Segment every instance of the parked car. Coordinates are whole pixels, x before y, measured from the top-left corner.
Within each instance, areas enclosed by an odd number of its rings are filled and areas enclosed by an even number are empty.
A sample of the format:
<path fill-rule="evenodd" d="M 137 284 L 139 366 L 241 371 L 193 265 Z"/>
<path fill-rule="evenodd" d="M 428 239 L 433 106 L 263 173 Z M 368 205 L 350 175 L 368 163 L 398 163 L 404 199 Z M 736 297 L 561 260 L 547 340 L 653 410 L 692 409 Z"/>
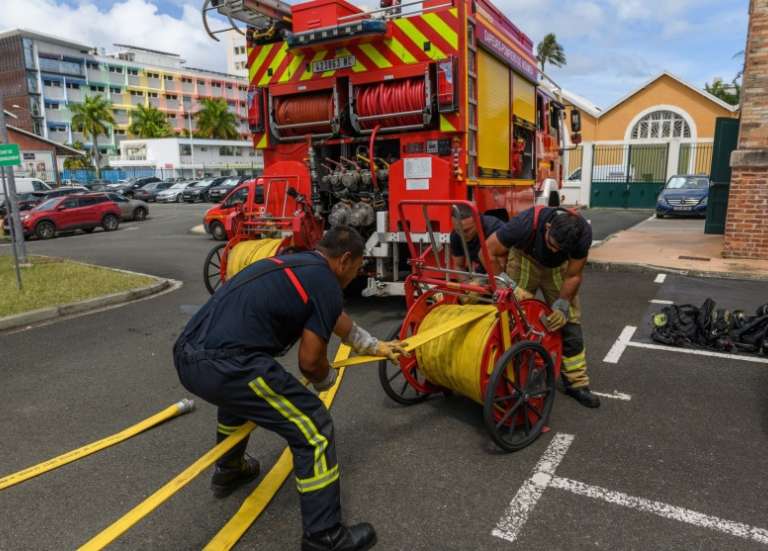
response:
<path fill-rule="evenodd" d="M 183 190 L 197 182 L 182 182 L 176 183 L 170 187 L 157 193 L 155 200 L 158 202 L 163 202 L 167 203 L 174 202 L 183 202 Z"/>
<path fill-rule="evenodd" d="M 15 190 L 17 195 L 19 194 L 38 191 L 48 191 L 52 189 L 48 184 L 41 180 L 36 178 L 17 177 L 14 178 L 15 184 Z M 0 186 L 0 200 L 4 200 L 5 198 L 2 186 Z"/>
<path fill-rule="evenodd" d="M 205 231 L 212 236 L 214 240 L 225 241 L 228 237 L 225 227 L 225 221 L 229 214 L 235 211 L 238 205 L 246 202 L 248 194 L 248 185 L 241 185 L 231 191 L 221 203 L 215 205 L 206 211 L 203 219 Z"/>
<path fill-rule="evenodd" d="M 120 208 L 103 193 L 58 197 L 47 200 L 21 215 L 21 222 L 25 237 L 33 235 L 41 239 L 49 239 L 55 236 L 57 232 L 81 229 L 87 233 L 91 233 L 95 228 L 100 226 L 106 231 L 113 231 L 119 228 L 121 213 Z M 8 220 L 3 223 L 7 231 Z"/>
<path fill-rule="evenodd" d="M 83 185 L 91 191 L 107 191 L 111 183 L 106 180 L 93 180 Z"/>
<path fill-rule="evenodd" d="M 136 190 L 142 188 L 148 184 L 159 182 L 162 180 L 157 177 L 145 177 L 129 181 L 126 187 L 122 193 L 127 197 L 132 198 Z"/>
<path fill-rule="evenodd" d="M 173 182 L 163 181 L 147 184 L 133 191 L 133 198 L 149 202 L 155 201 L 156 196 L 159 192 L 169 188 L 173 185 Z"/>
<path fill-rule="evenodd" d="M 234 176 L 226 179 L 217 185 L 212 187 L 208 191 L 208 199 L 210 202 L 217 203 L 221 202 L 223 198 L 227 196 L 233 189 L 241 183 L 251 178 L 250 177 L 242 176 Z"/>
<path fill-rule="evenodd" d="M 89 192 L 88 188 L 81 186 L 62 186 L 51 191 L 45 192 L 46 199 L 49 199 L 69 195 Z"/>
<path fill-rule="evenodd" d="M 706 216 L 710 181 L 707 176 L 699 175 L 677 175 L 671 177 L 657 198 L 656 214 L 657 218 L 679 215 L 692 216 Z"/>
<path fill-rule="evenodd" d="M 148 217 L 149 213 L 148 205 L 145 201 L 136 199 L 129 199 L 124 196 L 114 192 L 109 192 L 105 194 L 110 200 L 115 202 L 120 209 L 122 220 L 126 220 L 143 221 Z"/>
<path fill-rule="evenodd" d="M 17 195 L 17 204 L 19 211 L 29 210 L 42 202 L 46 197 L 46 192 L 28 192 Z M 5 200 L 0 199 L 0 217 L 6 216 L 8 210 Z"/>
<path fill-rule="evenodd" d="M 227 179 L 227 177 L 218 177 L 220 178 L 203 179 L 194 184 L 187 187 L 183 192 L 184 201 L 192 203 L 200 201 L 207 201 L 208 197 L 207 193 L 210 188 L 219 184 Z"/>

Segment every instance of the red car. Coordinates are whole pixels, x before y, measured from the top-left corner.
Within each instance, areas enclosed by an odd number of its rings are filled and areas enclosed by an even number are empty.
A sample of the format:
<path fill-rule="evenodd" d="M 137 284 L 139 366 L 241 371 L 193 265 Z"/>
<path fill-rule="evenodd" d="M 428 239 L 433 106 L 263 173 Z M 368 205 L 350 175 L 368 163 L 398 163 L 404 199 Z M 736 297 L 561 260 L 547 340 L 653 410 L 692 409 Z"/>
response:
<path fill-rule="evenodd" d="M 102 193 L 92 193 L 67 196 L 49 199 L 32 209 L 21 213 L 21 221 L 25 237 L 33 235 L 41 239 L 49 239 L 53 237 L 60 231 L 69 231 L 80 229 L 88 233 L 100 226 L 106 231 L 113 231 L 119 228 L 121 213 L 119 206 Z M 7 218 L 4 225 L 8 225 Z"/>

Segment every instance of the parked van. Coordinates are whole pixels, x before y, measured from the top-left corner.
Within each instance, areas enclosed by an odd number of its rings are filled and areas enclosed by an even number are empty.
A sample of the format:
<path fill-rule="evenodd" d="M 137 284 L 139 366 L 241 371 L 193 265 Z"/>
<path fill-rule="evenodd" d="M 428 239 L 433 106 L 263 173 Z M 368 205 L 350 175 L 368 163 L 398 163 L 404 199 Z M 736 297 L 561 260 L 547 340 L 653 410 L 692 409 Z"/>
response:
<path fill-rule="evenodd" d="M 22 177 L 15 177 L 15 188 L 17 194 L 21 194 L 33 192 L 39 192 L 50 191 L 52 188 L 47 184 L 41 180 L 36 178 Z M 4 199 L 4 191 L 1 185 L 0 188 L 0 201 Z"/>

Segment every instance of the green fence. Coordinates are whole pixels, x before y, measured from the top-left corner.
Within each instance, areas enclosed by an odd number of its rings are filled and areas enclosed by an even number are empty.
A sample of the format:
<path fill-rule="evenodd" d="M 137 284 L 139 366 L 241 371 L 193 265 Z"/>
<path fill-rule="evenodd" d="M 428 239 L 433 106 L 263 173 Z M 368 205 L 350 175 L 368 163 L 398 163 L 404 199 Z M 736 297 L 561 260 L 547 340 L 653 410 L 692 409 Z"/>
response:
<path fill-rule="evenodd" d="M 599 144 L 594 146 L 592 172 L 591 207 L 640 208 L 654 208 L 658 194 L 665 185 L 669 150 L 669 144 L 633 144 L 603 145 Z"/>

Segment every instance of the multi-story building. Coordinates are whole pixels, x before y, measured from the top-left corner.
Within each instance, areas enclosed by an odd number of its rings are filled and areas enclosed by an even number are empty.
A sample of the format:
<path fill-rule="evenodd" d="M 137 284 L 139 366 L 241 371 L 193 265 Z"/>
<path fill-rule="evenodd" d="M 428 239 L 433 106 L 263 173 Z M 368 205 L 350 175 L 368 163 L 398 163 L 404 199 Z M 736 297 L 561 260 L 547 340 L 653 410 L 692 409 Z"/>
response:
<path fill-rule="evenodd" d="M 224 33 L 225 37 L 227 54 L 227 72 L 231 74 L 241 76 L 245 78 L 248 76 L 247 57 L 247 49 L 245 36 L 234 30 Z"/>
<path fill-rule="evenodd" d="M 239 131 L 245 139 L 248 135 L 246 98 L 248 85 L 245 79 L 235 75 L 188 67 L 179 55 L 127 45 L 115 45 L 116 51 L 107 53 L 85 45 L 37 32 L 20 29 L 0 32 L 0 91 L 5 97 L 5 108 L 18 115 L 18 126 L 59 143 L 81 142 L 87 147 L 92 147 L 87 138 L 72 128 L 69 106 L 83 101 L 86 95 L 102 95 L 111 103 L 115 124 L 109 128 L 109 136 L 99 136 L 99 148 L 104 155 L 114 154 L 121 140 L 130 137 L 129 129 L 137 105 L 154 106 L 166 114 L 174 131 L 180 134 L 195 128 L 194 114 L 200 107 L 200 101 L 205 98 L 220 98 L 225 100 L 238 119 Z"/>

